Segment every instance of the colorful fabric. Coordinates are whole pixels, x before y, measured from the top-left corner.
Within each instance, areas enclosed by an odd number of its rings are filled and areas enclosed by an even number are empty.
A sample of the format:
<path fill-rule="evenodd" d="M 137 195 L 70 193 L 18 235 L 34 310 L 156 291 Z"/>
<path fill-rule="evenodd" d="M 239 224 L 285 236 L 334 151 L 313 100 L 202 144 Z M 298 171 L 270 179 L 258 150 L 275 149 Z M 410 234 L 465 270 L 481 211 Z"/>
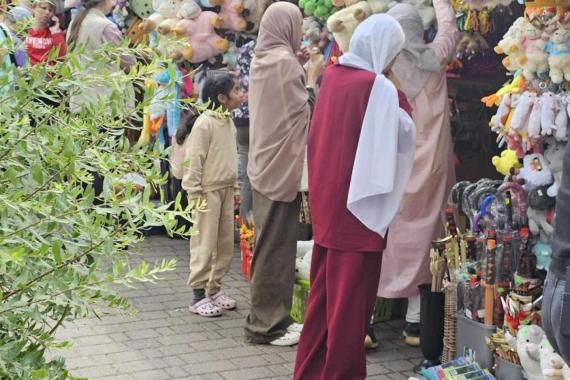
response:
<path fill-rule="evenodd" d="M 249 74 L 251 63 L 253 59 L 256 42 L 253 40 L 241 47 L 237 60 L 237 66 L 239 70 L 238 77 L 242 88 L 247 95 L 249 88 Z M 234 118 L 240 119 L 241 123 L 237 120 L 236 123 L 243 124 L 247 124 L 249 117 L 249 109 L 247 101 L 242 104 L 242 106 L 234 111 Z"/>

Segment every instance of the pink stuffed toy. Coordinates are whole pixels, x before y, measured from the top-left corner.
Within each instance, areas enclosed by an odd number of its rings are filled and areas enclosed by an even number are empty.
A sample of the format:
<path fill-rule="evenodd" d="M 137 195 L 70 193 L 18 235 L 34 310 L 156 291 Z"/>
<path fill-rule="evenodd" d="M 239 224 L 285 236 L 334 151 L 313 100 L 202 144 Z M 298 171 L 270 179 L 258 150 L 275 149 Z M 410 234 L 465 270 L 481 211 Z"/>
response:
<path fill-rule="evenodd" d="M 556 97 L 552 92 L 547 92 L 542 95 L 541 99 L 542 105 L 541 121 L 542 127 L 542 136 L 551 135 L 556 128 L 555 121 L 558 109 L 558 105 Z"/>
<path fill-rule="evenodd" d="M 223 21 L 223 28 L 238 32 L 241 32 L 245 30 L 247 26 L 247 22 L 241 15 L 244 10 L 243 4 L 241 0 L 223 0 L 221 4 L 221 9 L 219 14 Z"/>
<path fill-rule="evenodd" d="M 521 42 L 524 52 L 522 56 L 518 57 L 517 62 L 523 69 L 523 75 L 528 79 L 534 79 L 537 72 L 538 73 L 543 73 L 548 71 L 548 55 L 545 50 L 546 43 L 543 38 L 541 30 L 529 23 L 524 29 L 523 36 Z"/>
<path fill-rule="evenodd" d="M 223 20 L 216 13 L 209 11 L 204 11 L 192 19 L 184 19 L 179 21 L 174 29 L 175 35 L 188 38 L 188 45 L 181 50 L 181 54 L 183 58 L 193 63 L 198 63 L 203 62 L 225 52 L 229 47 L 229 42 L 225 39 L 219 36 L 215 31 L 216 28 L 220 28 L 223 24 Z"/>
<path fill-rule="evenodd" d="M 506 136 L 507 146 L 508 149 L 516 152 L 518 158 L 521 159 L 525 156 L 525 151 L 523 148 L 522 140 L 520 136 L 513 130 L 510 130 Z"/>

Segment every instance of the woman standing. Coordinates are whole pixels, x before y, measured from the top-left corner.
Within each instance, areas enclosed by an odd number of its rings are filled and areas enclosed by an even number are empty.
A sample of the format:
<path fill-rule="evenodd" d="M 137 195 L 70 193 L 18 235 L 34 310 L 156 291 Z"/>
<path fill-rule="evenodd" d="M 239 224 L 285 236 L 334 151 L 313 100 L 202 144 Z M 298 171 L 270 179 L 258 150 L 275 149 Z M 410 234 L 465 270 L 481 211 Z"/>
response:
<path fill-rule="evenodd" d="M 331 66 L 324 75 L 309 134 L 308 153 L 310 200 L 315 244 L 311 264 L 311 289 L 305 323 L 297 356 L 294 379 L 327 380 L 362 379 L 366 378 L 366 356 L 363 343 L 375 299 L 387 229 L 396 214 L 413 164 L 414 144 L 414 128 L 405 96 L 397 91 L 391 72 L 394 61 L 404 45 L 404 34 L 401 27 L 392 17 L 385 15 L 374 15 L 362 22 L 356 29 L 350 43 L 348 53 L 339 58 L 340 65 Z"/>
<path fill-rule="evenodd" d="M 289 346 L 297 344 L 300 336 L 298 326 L 292 324 L 290 314 L 295 273 L 297 230 L 301 198 L 299 193 L 313 90 L 318 76 L 322 71 L 325 64 L 310 64 L 306 74 L 297 55 L 300 49 L 302 36 L 302 14 L 298 7 L 290 3 L 280 2 L 271 5 L 263 16 L 249 78 L 250 144 L 248 172 L 253 191 L 253 215 L 256 232 L 256 239 L 251 271 L 251 310 L 245 325 L 246 338 L 250 343 Z"/>
<path fill-rule="evenodd" d="M 406 35 L 406 43 L 394 67 L 395 74 L 401 82 L 402 90 L 410 101 L 417 128 L 416 151 L 413 171 L 399 212 L 390 229 L 390 234 L 384 254 L 378 295 L 387 298 L 398 298 L 407 297 L 409 301 L 404 334 L 409 345 L 419 346 L 420 303 L 418 285 L 432 281 L 429 266 L 429 249 L 431 241 L 439 236 L 443 224 L 442 211 L 455 178 L 453 162 L 453 149 L 449 121 L 449 110 L 445 68 L 455 51 L 458 34 L 455 14 L 448 0 L 433 0 L 438 23 L 438 32 L 431 45 L 424 42 L 421 18 L 415 8 L 407 4 L 396 5 L 388 13 L 400 23 Z"/>
<path fill-rule="evenodd" d="M 116 25 L 105 16 L 112 11 L 116 0 L 81 0 L 81 12 L 73 20 L 67 33 L 67 43 L 73 49 L 81 47 L 85 48 L 81 58 L 87 69 L 82 73 L 87 77 L 98 70 L 97 64 L 91 61 L 93 53 L 103 45 L 109 43 L 116 46 L 121 46 L 122 34 Z M 83 104 L 96 104 L 97 100 L 107 101 L 113 91 L 113 87 L 106 85 L 88 85 L 82 93 L 72 96 L 70 102 L 70 108 L 72 112 L 79 112 Z M 130 86 L 121 93 L 125 94 L 127 111 L 134 109 L 134 91 Z M 122 57 L 122 67 L 126 70 L 135 61 L 130 57 Z M 110 62 L 106 67 L 111 74 L 118 71 L 114 63 Z"/>

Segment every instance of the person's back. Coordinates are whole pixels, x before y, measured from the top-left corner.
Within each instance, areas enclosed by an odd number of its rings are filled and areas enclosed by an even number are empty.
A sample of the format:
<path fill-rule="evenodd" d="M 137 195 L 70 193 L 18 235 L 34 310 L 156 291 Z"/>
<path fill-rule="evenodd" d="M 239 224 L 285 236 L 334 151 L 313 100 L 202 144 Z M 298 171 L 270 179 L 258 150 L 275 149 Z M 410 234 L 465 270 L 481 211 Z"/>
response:
<path fill-rule="evenodd" d="M 314 238 L 316 243 L 327 247 L 339 249 L 352 249 L 362 251 L 374 251 L 383 249 L 383 242 L 378 234 L 373 233 L 362 224 L 346 207 L 351 176 L 362 125 L 371 92 L 376 76 L 373 72 L 336 65 L 330 67 L 324 75 L 319 95 L 319 101 L 315 109 L 309 133 L 308 146 L 310 200 Z M 410 113 L 409 105 L 402 96 L 400 106 Z M 315 159 L 318 157 L 329 157 L 326 161 Z"/>

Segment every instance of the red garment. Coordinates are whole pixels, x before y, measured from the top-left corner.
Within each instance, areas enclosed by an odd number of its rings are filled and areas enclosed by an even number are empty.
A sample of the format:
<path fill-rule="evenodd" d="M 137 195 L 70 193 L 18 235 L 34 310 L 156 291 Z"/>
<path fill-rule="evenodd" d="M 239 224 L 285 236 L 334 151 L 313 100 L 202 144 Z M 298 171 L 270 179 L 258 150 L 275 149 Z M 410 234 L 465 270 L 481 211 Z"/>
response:
<path fill-rule="evenodd" d="M 314 245 L 311 267 L 311 288 L 306 319 L 297 353 L 294 380 L 360 380 L 366 378 L 366 356 L 364 341 L 376 296 L 377 286 L 380 276 L 381 252 L 374 252 L 363 254 L 359 252 L 339 252 Z"/>
<path fill-rule="evenodd" d="M 315 108 L 308 139 L 309 199 L 310 203 L 315 244 L 338 250 L 367 252 L 384 250 L 385 242 L 377 233 L 370 230 L 348 211 L 346 206 L 352 170 L 361 129 L 369 98 L 376 75 L 372 72 L 336 65 L 328 68 L 325 72 Z M 400 94 L 400 105 L 410 113 L 410 108 L 404 96 Z M 381 120 L 377 126 L 382 127 Z"/>
<path fill-rule="evenodd" d="M 38 30 L 34 29 L 30 29 L 25 40 L 25 46 L 31 65 L 35 65 L 38 63 L 46 61 L 50 51 L 55 47 L 59 47 L 59 52 L 57 58 L 60 59 L 64 57 L 66 53 L 65 33 L 63 32 L 52 34 L 49 29 Z"/>

